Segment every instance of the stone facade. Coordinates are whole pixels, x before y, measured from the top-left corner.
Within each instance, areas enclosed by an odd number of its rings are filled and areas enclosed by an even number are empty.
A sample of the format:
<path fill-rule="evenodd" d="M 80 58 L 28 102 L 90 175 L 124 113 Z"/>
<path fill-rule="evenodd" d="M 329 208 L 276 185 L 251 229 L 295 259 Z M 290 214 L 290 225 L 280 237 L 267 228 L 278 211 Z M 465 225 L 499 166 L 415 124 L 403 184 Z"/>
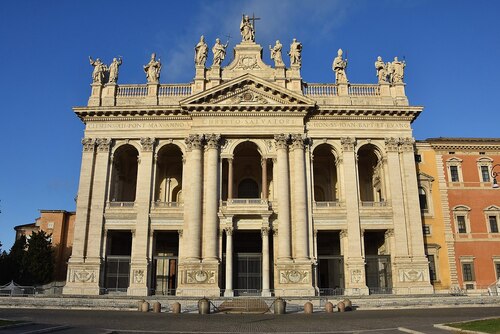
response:
<path fill-rule="evenodd" d="M 64 294 L 98 294 L 116 290 L 132 295 L 175 294 L 180 296 L 239 295 L 245 294 L 307 296 L 338 291 L 349 295 L 388 292 L 403 294 L 432 292 L 423 242 L 411 124 L 423 108 L 409 105 L 403 82 L 381 82 L 377 84 L 351 84 L 346 80 L 338 83 L 312 84 L 303 81 L 300 71 L 302 45 L 296 41 L 293 62 L 288 68 L 280 61 L 273 68 L 262 60 L 262 47 L 245 31 L 246 39 L 234 47 L 234 59 L 226 66 L 215 65 L 205 69 L 203 54 L 195 67 L 194 82 L 187 84 L 170 84 L 118 85 L 114 83 L 93 83 L 88 106 L 73 108 L 85 125 L 74 244 Z"/>

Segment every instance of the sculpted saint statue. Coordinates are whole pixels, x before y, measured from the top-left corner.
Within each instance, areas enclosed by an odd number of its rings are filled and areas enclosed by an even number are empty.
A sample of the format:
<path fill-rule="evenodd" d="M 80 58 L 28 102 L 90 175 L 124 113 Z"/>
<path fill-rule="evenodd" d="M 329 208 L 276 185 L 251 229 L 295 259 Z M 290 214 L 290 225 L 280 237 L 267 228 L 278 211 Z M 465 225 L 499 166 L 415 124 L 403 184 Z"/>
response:
<path fill-rule="evenodd" d="M 390 64 L 389 72 L 390 78 L 390 82 L 393 83 L 403 83 L 404 75 L 404 69 L 406 65 L 405 61 L 400 61 L 399 62 L 398 57 L 395 57 L 393 62 L 391 63 Z"/>
<path fill-rule="evenodd" d="M 377 60 L 375 63 L 375 67 L 377 71 L 377 75 L 378 81 L 379 83 L 383 83 L 387 82 L 388 72 L 388 64 L 385 64 L 383 61 L 381 56 L 379 56 L 378 55 Z"/>
<path fill-rule="evenodd" d="M 284 65 L 284 63 L 282 59 L 282 45 L 278 39 L 274 47 L 269 46 L 269 48 L 271 52 L 271 59 L 273 59 L 275 63 L 275 67 Z"/>
<path fill-rule="evenodd" d="M 147 82 L 150 83 L 158 83 L 159 81 L 161 68 L 162 66 L 160 60 L 161 59 L 156 60 L 156 54 L 152 52 L 151 58 L 148 64 L 144 65 L 143 67 L 146 74 Z"/>
<path fill-rule="evenodd" d="M 94 67 L 92 75 L 93 81 L 93 83 L 97 83 L 101 84 L 105 83 L 107 68 L 105 64 L 101 62 L 102 61 L 98 58 L 94 61 L 89 55 L 89 60 L 91 65 Z"/>
<path fill-rule="evenodd" d="M 225 57 L 226 53 L 226 49 L 228 45 L 228 43 L 224 44 L 221 44 L 220 40 L 218 37 L 215 44 L 212 49 L 213 55 L 213 66 L 220 66 Z"/>
<path fill-rule="evenodd" d="M 289 50 L 288 54 L 290 57 L 290 64 L 292 65 L 296 65 L 301 66 L 301 58 L 302 44 L 299 42 L 294 38 L 290 46 L 290 52 Z"/>
<path fill-rule="evenodd" d="M 204 36 L 202 35 L 199 42 L 198 43 L 195 48 L 195 65 L 201 66 L 205 66 L 206 61 L 208 53 L 208 47 L 204 40 Z"/>
<path fill-rule="evenodd" d="M 342 58 L 343 53 L 342 49 L 338 49 L 337 57 L 335 57 L 332 65 L 332 69 L 335 73 L 336 84 L 337 83 L 348 83 L 348 82 L 345 70 L 346 69 L 348 60 L 346 58 L 344 61 L 343 56 Z"/>
<path fill-rule="evenodd" d="M 240 24 L 240 30 L 242 37 L 242 41 L 249 41 L 254 42 L 255 40 L 255 32 L 248 15 L 242 15 L 242 20 Z"/>
<path fill-rule="evenodd" d="M 119 67 L 122 63 L 122 59 L 120 56 L 117 60 L 117 58 L 113 58 L 113 60 L 109 67 L 109 78 L 108 82 L 111 83 L 116 83 L 118 79 Z"/>

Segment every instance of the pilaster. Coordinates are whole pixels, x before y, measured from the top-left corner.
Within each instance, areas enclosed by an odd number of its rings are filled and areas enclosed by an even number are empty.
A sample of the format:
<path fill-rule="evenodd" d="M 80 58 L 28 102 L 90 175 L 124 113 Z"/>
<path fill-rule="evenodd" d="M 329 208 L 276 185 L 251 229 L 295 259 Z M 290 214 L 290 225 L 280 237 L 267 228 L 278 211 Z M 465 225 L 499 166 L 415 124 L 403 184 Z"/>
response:
<path fill-rule="evenodd" d="M 103 87 L 101 83 L 91 83 L 91 95 L 88 101 L 88 106 L 100 106 L 101 104 L 101 98 Z"/>
<path fill-rule="evenodd" d="M 192 88 L 192 94 L 195 94 L 205 90 L 206 88 L 206 69 L 204 65 L 196 65 L 195 68 L 195 75 L 194 82 Z"/>
<path fill-rule="evenodd" d="M 302 80 L 300 72 L 300 65 L 291 65 L 289 69 L 286 72 L 286 80 L 287 78 L 286 88 L 290 90 L 298 92 L 302 92 Z"/>
<path fill-rule="evenodd" d="M 103 106 L 114 106 L 116 103 L 116 98 L 117 84 L 115 83 L 109 83 L 104 86 L 103 92 L 102 103 Z"/>

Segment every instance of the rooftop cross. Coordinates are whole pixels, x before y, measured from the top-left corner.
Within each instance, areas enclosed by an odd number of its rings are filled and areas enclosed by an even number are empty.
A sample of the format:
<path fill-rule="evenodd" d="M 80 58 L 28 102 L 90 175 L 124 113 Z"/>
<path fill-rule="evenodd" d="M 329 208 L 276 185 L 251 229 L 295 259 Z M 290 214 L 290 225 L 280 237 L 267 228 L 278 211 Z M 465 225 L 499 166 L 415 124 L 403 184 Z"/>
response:
<path fill-rule="evenodd" d="M 255 22 L 256 20 L 260 20 L 262 18 L 255 17 L 255 14 L 253 13 L 251 18 L 248 19 L 252 21 L 252 24 L 254 32 L 255 34 Z"/>

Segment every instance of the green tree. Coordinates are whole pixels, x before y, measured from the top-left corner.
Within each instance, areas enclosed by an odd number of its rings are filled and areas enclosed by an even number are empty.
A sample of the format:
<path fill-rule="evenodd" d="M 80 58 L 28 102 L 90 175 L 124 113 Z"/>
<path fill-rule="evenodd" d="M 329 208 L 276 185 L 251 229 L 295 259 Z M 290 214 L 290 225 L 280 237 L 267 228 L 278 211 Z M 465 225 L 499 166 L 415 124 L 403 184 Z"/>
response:
<path fill-rule="evenodd" d="M 23 284 L 32 285 L 44 284 L 52 281 L 54 268 L 54 252 L 51 239 L 51 234 L 47 234 L 43 230 L 38 232 L 33 232 L 27 243 L 27 249 L 23 261 L 23 267 L 24 271 Z"/>
<path fill-rule="evenodd" d="M 1 266 L 2 270 L 0 270 L 0 284 L 4 284 L 8 283 L 12 280 L 19 284 L 23 281 L 24 273 L 24 268 L 23 264 L 26 253 L 27 242 L 25 236 L 21 236 L 20 238 L 16 240 L 9 253 L 3 252 L 1 255 Z"/>

